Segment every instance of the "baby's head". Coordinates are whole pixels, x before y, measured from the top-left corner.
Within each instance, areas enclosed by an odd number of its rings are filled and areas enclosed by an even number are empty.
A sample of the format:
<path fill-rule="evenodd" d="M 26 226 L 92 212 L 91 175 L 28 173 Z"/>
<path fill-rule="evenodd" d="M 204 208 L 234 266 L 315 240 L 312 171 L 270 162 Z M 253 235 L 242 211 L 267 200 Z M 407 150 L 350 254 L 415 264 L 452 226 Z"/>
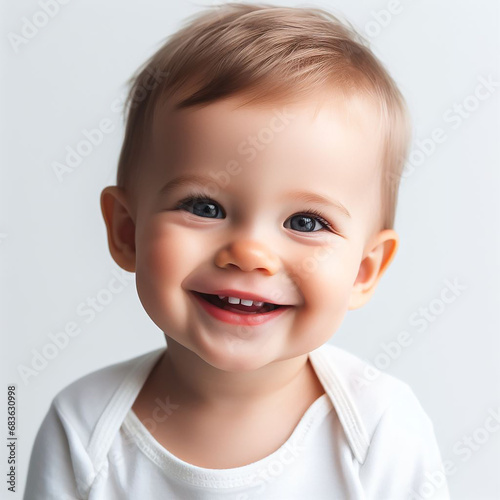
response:
<path fill-rule="evenodd" d="M 128 121 L 118 168 L 117 186 L 108 186 L 100 199 L 113 258 L 122 268 L 135 273 L 140 300 L 150 317 L 166 334 L 169 347 L 196 354 L 211 365 L 226 370 L 251 370 L 276 360 L 287 359 L 307 353 L 327 342 L 338 328 L 347 311 L 366 304 L 398 248 L 398 237 L 393 228 L 399 181 L 409 145 L 410 125 L 404 100 L 390 76 L 352 28 L 320 9 L 283 8 L 266 5 L 225 4 L 201 14 L 172 36 L 133 78 L 128 101 Z M 239 306 L 228 296 L 243 299 Z"/>

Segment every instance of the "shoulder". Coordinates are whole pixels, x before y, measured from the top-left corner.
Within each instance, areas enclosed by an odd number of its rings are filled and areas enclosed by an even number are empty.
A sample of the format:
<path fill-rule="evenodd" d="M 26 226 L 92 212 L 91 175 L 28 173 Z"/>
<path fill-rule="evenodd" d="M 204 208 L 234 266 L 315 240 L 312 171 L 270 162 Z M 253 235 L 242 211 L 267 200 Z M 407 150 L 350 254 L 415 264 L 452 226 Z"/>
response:
<path fill-rule="evenodd" d="M 44 498 L 60 498 L 63 491 L 72 499 L 76 493 L 79 498 L 88 498 L 90 489 L 96 477 L 102 473 L 106 474 L 105 459 L 112 441 L 126 413 L 129 409 L 153 366 L 166 348 L 161 348 L 136 357 L 101 368 L 79 378 L 59 391 L 54 398 L 36 436 L 31 456 L 25 497 L 40 499 Z"/>
<path fill-rule="evenodd" d="M 94 430 L 113 400 L 120 400 L 120 393 L 131 392 L 130 384 L 136 381 L 142 383 L 142 378 L 139 368 L 145 367 L 147 372 L 151 367 L 152 363 L 164 348 L 142 354 L 142 355 L 109 365 L 80 377 L 59 391 L 53 399 L 52 405 L 59 417 L 66 425 L 70 425 L 79 437 L 83 445 L 87 447 Z"/>
<path fill-rule="evenodd" d="M 401 432 L 412 432 L 412 428 L 432 427 L 432 423 L 409 385 L 396 377 L 378 369 L 370 363 L 347 351 L 331 344 L 325 344 L 311 353 L 320 373 L 325 390 L 329 394 L 355 455 L 362 463 L 377 429 L 383 421 L 385 429 L 390 427 L 386 423 L 390 421 L 396 433 L 397 425 L 401 425 Z"/>

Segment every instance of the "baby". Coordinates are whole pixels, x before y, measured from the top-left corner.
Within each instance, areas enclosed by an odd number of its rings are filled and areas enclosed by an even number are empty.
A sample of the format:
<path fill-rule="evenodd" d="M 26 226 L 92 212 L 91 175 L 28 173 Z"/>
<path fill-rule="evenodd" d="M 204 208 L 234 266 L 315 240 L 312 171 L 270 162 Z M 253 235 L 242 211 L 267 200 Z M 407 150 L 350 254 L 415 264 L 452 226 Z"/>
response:
<path fill-rule="evenodd" d="M 136 274 L 137 291 L 144 309 L 166 337 L 165 347 L 85 375 L 57 394 L 39 430 L 32 453 L 25 496 L 26 500 L 73 499 L 154 499 L 389 500 L 450 498 L 432 423 L 408 384 L 384 372 L 367 379 L 368 363 L 328 342 L 348 312 L 366 304 L 397 251 L 399 239 L 393 228 L 399 181 L 412 134 L 405 101 L 387 71 L 349 24 L 320 9 L 231 3 L 200 13 L 175 34 L 134 76 L 127 103 L 128 115 L 116 186 L 105 187 L 100 198 L 112 257 L 121 268 Z"/>

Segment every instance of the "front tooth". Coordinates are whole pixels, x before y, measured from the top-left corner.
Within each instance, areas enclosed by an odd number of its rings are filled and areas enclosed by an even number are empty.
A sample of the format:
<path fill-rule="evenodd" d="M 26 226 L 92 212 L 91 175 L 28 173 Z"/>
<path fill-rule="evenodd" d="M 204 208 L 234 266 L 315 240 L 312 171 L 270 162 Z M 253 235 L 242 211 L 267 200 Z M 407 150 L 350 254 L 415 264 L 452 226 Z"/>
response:
<path fill-rule="evenodd" d="M 240 299 L 235 297 L 228 297 L 228 302 L 231 304 L 238 304 L 240 303 Z"/>
<path fill-rule="evenodd" d="M 251 300 L 241 299 L 241 304 L 247 306 L 251 306 L 255 303 Z"/>

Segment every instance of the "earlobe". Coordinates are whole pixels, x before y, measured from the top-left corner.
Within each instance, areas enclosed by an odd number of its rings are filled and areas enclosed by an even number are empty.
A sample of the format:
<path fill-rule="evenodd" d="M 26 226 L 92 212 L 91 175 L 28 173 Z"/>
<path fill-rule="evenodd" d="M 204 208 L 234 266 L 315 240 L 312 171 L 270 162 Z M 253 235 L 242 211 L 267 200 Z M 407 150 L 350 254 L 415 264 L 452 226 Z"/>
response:
<path fill-rule="evenodd" d="M 128 202 L 124 190 L 116 186 L 108 186 L 102 191 L 100 199 L 101 210 L 106 226 L 109 250 L 113 258 L 118 265 L 125 270 L 131 272 L 135 272 L 135 263 L 136 259 L 135 250 L 135 223 L 131 216 Z"/>
<path fill-rule="evenodd" d="M 358 273 L 352 289 L 349 305 L 349 310 L 356 309 L 364 305 L 372 296 L 381 277 L 395 256 L 399 245 L 399 238 L 396 232 L 391 229 L 387 229 L 378 233 L 374 238 L 370 244 L 370 248 L 367 255 L 363 259 L 360 265 Z"/>

